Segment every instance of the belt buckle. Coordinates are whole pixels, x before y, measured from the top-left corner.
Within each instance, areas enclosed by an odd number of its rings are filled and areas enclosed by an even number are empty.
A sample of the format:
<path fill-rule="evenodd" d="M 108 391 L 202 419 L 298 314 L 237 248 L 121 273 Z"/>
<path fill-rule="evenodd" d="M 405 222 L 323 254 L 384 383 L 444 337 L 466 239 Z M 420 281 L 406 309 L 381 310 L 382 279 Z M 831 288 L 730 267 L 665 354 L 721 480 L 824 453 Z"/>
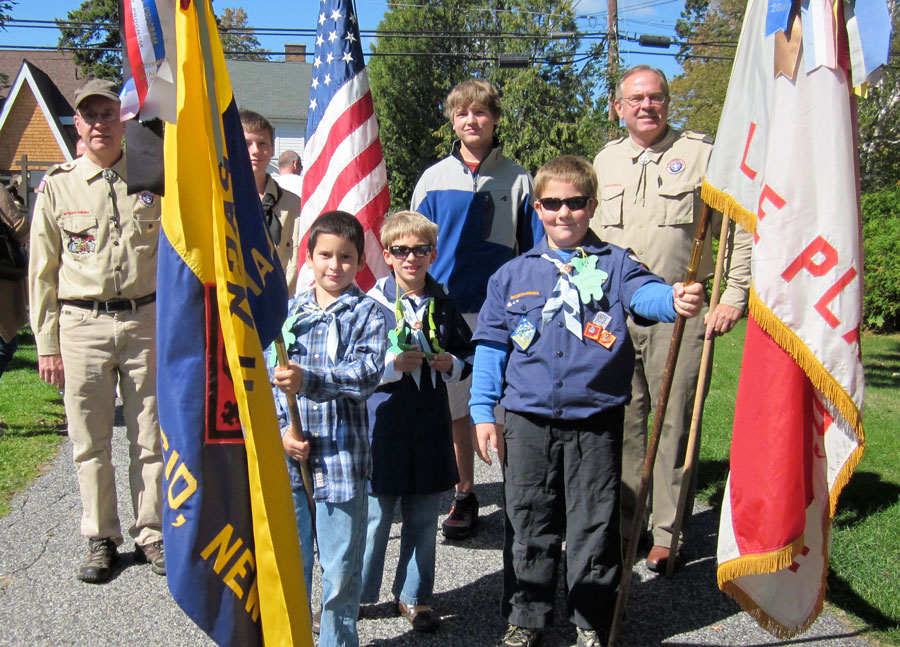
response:
<path fill-rule="evenodd" d="M 115 312 L 115 310 L 111 310 L 110 307 L 110 301 L 104 301 L 106 302 L 102 302 L 103 306 L 103 308 L 107 314 L 109 314 Z"/>

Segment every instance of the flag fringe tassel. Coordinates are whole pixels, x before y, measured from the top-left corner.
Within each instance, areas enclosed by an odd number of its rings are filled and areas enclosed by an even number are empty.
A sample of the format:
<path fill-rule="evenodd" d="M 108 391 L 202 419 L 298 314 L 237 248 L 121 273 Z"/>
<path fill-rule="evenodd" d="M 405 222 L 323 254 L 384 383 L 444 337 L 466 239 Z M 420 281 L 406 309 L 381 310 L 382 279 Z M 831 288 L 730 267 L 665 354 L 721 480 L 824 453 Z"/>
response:
<path fill-rule="evenodd" d="M 788 627 L 780 623 L 763 610 L 758 604 L 737 585 L 731 581 L 720 584 L 720 589 L 735 600 L 742 608 L 746 612 L 756 621 L 759 626 L 780 640 L 787 640 L 807 630 L 815 621 L 822 611 L 825 593 L 824 583 L 820 588 L 813 611 L 804 622 L 795 627 Z"/>
<path fill-rule="evenodd" d="M 792 543 L 779 549 L 759 554 L 745 555 L 719 564 L 717 568 L 717 579 L 719 588 L 725 591 L 730 581 L 746 575 L 756 575 L 776 572 L 790 566 L 799 552 L 803 547 L 804 543 L 802 535 Z"/>
<path fill-rule="evenodd" d="M 757 220 L 756 215 L 750 212 L 734 198 L 726 192 L 715 187 L 708 183 L 704 177 L 701 189 L 701 197 L 711 208 L 720 212 L 727 216 L 736 222 L 751 234 L 755 234 Z"/>
<path fill-rule="evenodd" d="M 830 508 L 832 517 L 836 511 L 837 500 L 841 490 L 847 483 L 860 460 L 865 446 L 865 440 L 860 411 L 847 392 L 820 362 L 801 339 L 766 306 L 755 291 L 755 287 L 751 285 L 749 304 L 749 310 L 762 329 L 767 334 L 792 357 L 803 370 L 814 387 L 821 391 L 835 406 L 859 439 L 859 443 L 836 477 L 830 491 Z"/>

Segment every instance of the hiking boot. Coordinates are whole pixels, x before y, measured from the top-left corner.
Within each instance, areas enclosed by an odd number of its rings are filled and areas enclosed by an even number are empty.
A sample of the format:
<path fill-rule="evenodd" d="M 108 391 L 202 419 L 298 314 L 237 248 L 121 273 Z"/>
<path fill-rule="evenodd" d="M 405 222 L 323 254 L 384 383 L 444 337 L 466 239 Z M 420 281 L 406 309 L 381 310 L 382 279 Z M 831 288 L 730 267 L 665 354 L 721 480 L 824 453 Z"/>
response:
<path fill-rule="evenodd" d="M 442 532 L 445 538 L 454 540 L 467 538 L 478 522 L 478 502 L 474 493 L 456 493 L 453 506 L 448 516 L 442 524 Z"/>
<path fill-rule="evenodd" d="M 112 571 L 112 566 L 115 562 L 117 557 L 117 550 L 115 542 L 109 538 L 89 538 L 89 552 L 79 567 L 77 576 L 81 581 L 89 583 L 101 583 L 106 581 L 110 578 Z"/>
<path fill-rule="evenodd" d="M 539 644 L 542 634 L 540 629 L 520 627 L 515 625 L 509 625 L 506 632 L 501 640 L 496 647 L 534 647 Z"/>
<path fill-rule="evenodd" d="M 159 575 L 166 575 L 165 553 L 162 540 L 157 540 L 141 546 L 136 544 L 134 559 L 135 563 L 149 563 L 152 571 Z"/>
<path fill-rule="evenodd" d="M 606 643 L 600 636 L 596 630 L 584 629 L 580 627 L 576 627 L 577 631 L 577 638 L 576 647 L 605 647 Z"/>

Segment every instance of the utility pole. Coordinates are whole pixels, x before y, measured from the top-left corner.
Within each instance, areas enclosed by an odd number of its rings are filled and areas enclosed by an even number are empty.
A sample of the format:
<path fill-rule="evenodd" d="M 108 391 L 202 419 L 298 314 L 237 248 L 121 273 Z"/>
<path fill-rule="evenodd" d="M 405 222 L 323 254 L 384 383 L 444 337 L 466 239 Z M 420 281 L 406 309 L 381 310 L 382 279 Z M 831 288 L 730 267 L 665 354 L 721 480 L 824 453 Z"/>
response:
<path fill-rule="evenodd" d="M 617 0 L 607 0 L 608 4 L 608 35 L 607 39 L 608 47 L 608 70 L 609 118 L 613 123 L 618 123 L 618 116 L 613 105 L 615 93 L 615 87 L 618 76 L 618 49 L 617 26 Z"/>

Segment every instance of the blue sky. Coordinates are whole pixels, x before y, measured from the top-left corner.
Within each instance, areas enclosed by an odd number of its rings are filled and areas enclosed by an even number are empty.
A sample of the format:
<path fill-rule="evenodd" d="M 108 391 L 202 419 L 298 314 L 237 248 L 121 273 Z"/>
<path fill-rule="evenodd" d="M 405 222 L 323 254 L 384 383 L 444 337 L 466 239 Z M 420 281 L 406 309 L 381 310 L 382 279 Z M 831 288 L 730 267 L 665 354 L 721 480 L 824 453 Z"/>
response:
<path fill-rule="evenodd" d="M 247 11 L 250 25 L 259 28 L 286 28 L 315 29 L 318 3 L 313 0 L 215 0 L 214 7 L 219 12 L 226 7 L 242 7 Z M 619 0 L 619 33 L 665 35 L 674 36 L 674 25 L 683 7 L 684 0 Z M 18 0 L 11 13 L 14 19 L 44 20 L 65 17 L 67 12 L 80 6 L 82 0 Z M 671 76 L 681 70 L 672 56 L 657 55 L 663 52 L 676 50 L 643 49 L 636 43 L 620 42 L 621 51 L 631 50 L 637 53 L 622 53 L 627 66 L 643 63 L 659 66 Z M 38 29 L 8 26 L 2 41 L 5 46 L 55 45 L 59 33 L 54 29 Z M 580 30 L 605 31 L 607 0 L 582 0 L 577 6 Z M 384 0 L 355 0 L 362 30 L 375 30 L 388 5 Z M 294 36 L 267 36 L 259 38 L 262 45 L 273 51 L 282 51 L 286 42 L 306 42 L 311 52 L 313 39 Z M 365 37 L 363 41 L 364 51 L 369 50 Z M 404 2 L 414 2 L 417 0 L 400 0 Z"/>

